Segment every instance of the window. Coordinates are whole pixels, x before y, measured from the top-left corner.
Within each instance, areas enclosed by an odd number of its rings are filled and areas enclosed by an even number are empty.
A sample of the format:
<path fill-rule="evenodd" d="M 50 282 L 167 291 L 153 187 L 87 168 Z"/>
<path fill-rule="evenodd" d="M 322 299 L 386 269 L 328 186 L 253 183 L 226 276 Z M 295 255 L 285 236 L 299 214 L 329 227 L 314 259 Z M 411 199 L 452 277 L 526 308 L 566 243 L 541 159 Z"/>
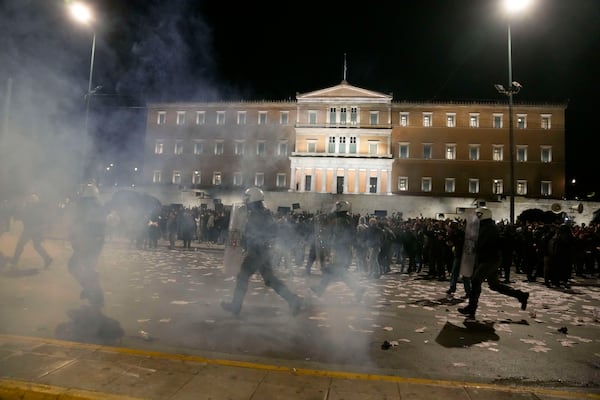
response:
<path fill-rule="evenodd" d="M 369 142 L 369 154 L 372 155 L 377 155 L 378 153 L 378 143 L 376 142 Z"/>
<path fill-rule="evenodd" d="M 204 143 L 202 142 L 197 142 L 199 141 L 195 142 L 194 143 L 194 153 L 195 155 L 199 155 L 204 153 Z"/>
<path fill-rule="evenodd" d="M 423 127 L 431 127 L 432 125 L 432 113 L 428 112 L 429 113 L 423 113 Z"/>
<path fill-rule="evenodd" d="M 259 111 L 258 116 L 258 123 L 259 125 L 263 125 L 267 124 L 267 112 L 265 111 Z"/>
<path fill-rule="evenodd" d="M 493 160 L 496 161 L 502 161 L 503 159 L 503 145 L 493 145 Z"/>
<path fill-rule="evenodd" d="M 339 137 L 338 139 L 339 143 L 338 152 L 341 153 L 346 153 L 346 137 Z"/>
<path fill-rule="evenodd" d="M 224 143 L 221 141 L 216 141 L 214 147 L 214 154 L 217 155 L 222 155 L 224 150 Z"/>
<path fill-rule="evenodd" d="M 217 115 L 216 124 L 219 125 L 224 125 L 225 123 L 225 111 L 217 111 Z"/>
<path fill-rule="evenodd" d="M 160 170 L 155 170 L 153 173 L 153 183 L 161 183 L 161 175 L 162 175 Z"/>
<path fill-rule="evenodd" d="M 288 125 L 289 121 L 289 112 L 287 111 L 282 111 L 280 114 L 280 124 L 283 125 Z"/>
<path fill-rule="evenodd" d="M 448 193 L 454 193 L 455 191 L 455 178 L 446 178 L 445 181 L 445 192 Z"/>
<path fill-rule="evenodd" d="M 308 142 L 307 143 L 307 152 L 310 153 L 316 153 L 316 142 L 314 141 L 310 141 Z"/>
<path fill-rule="evenodd" d="M 159 111 L 157 114 L 157 125 L 164 125 L 166 122 L 166 112 L 164 111 Z"/>
<path fill-rule="evenodd" d="M 265 156 L 266 150 L 266 144 L 264 141 L 261 141 L 257 142 L 256 152 L 257 156 Z"/>
<path fill-rule="evenodd" d="M 516 194 L 519 195 L 527 195 L 527 181 L 525 180 L 519 180 L 517 181 L 516 190 Z"/>
<path fill-rule="evenodd" d="M 469 160 L 476 161 L 480 159 L 480 145 L 469 145 Z"/>
<path fill-rule="evenodd" d="M 203 111 L 197 111 L 196 114 L 196 123 L 197 125 L 201 125 L 205 124 L 205 112 Z"/>
<path fill-rule="evenodd" d="M 501 179 L 494 179 L 493 182 L 492 190 L 493 194 L 498 195 L 504 194 L 503 193 L 503 180 Z"/>
<path fill-rule="evenodd" d="M 317 112 L 315 111 L 309 111 L 308 114 L 308 123 L 311 125 L 316 125 L 317 123 Z"/>
<path fill-rule="evenodd" d="M 356 154 L 357 152 L 357 138 L 355 137 L 350 137 L 349 140 L 350 141 L 349 148 L 349 153 L 352 154 Z"/>
<path fill-rule="evenodd" d="M 276 180 L 276 186 L 279 188 L 285 188 L 286 186 L 286 174 L 284 173 L 277 173 Z"/>
<path fill-rule="evenodd" d="M 471 113 L 469 116 L 469 127 L 474 128 L 478 128 L 479 126 L 479 113 Z"/>
<path fill-rule="evenodd" d="M 235 155 L 244 155 L 245 145 L 246 144 L 242 141 L 236 141 L 234 145 L 234 149 Z"/>
<path fill-rule="evenodd" d="M 162 140 L 156 140 L 155 145 L 155 149 L 154 153 L 157 154 L 163 154 L 164 150 L 164 141 Z"/>
<path fill-rule="evenodd" d="M 197 170 L 194 170 L 192 176 L 192 183 L 198 185 L 196 184 L 201 184 L 201 171 Z"/>
<path fill-rule="evenodd" d="M 400 115 L 400 126 L 404 127 L 408 127 L 409 125 L 409 113 L 407 112 L 401 112 Z"/>
<path fill-rule="evenodd" d="M 379 123 L 379 112 L 375 111 L 371 111 L 370 114 L 370 124 L 373 125 L 378 125 Z"/>
<path fill-rule="evenodd" d="M 541 146 L 540 150 L 541 160 L 542 163 L 548 163 L 552 162 L 552 150 L 551 146 Z"/>
<path fill-rule="evenodd" d="M 398 190 L 401 191 L 408 191 L 408 177 L 398 177 Z"/>
<path fill-rule="evenodd" d="M 369 180 L 369 193 L 377 193 L 377 185 L 378 181 L 377 177 L 370 177 Z"/>
<path fill-rule="evenodd" d="M 470 180 L 469 178 L 469 193 L 474 194 L 479 193 L 479 179 L 475 179 L 471 178 Z"/>
<path fill-rule="evenodd" d="M 455 160 L 456 158 L 456 144 L 447 144 L 446 147 L 446 159 L 449 160 Z"/>
<path fill-rule="evenodd" d="M 541 117 L 541 128 L 545 130 L 551 129 L 551 115 L 549 114 L 542 114 Z"/>
<path fill-rule="evenodd" d="M 172 183 L 177 185 L 181 184 L 181 171 L 175 170 L 172 175 Z"/>
<path fill-rule="evenodd" d="M 540 194 L 543 196 L 551 196 L 552 194 L 552 185 L 551 181 L 542 181 L 541 183 Z"/>
<path fill-rule="evenodd" d="M 176 122 L 177 125 L 184 125 L 185 123 L 185 111 L 177 111 Z"/>
<path fill-rule="evenodd" d="M 341 125 L 345 125 L 347 122 L 347 109 L 346 107 L 342 107 L 340 108 L 340 112 L 339 114 L 340 118 L 339 122 Z"/>
<path fill-rule="evenodd" d="M 242 174 L 241 172 L 234 172 L 233 177 L 233 186 L 242 186 L 243 183 Z"/>
<path fill-rule="evenodd" d="M 498 129 L 502 128 L 503 126 L 503 114 L 493 114 L 493 128 Z"/>
<path fill-rule="evenodd" d="M 181 155 L 183 152 L 183 141 L 181 140 L 176 140 L 175 143 L 174 150 L 174 154 L 179 155 Z"/>
<path fill-rule="evenodd" d="M 432 157 L 432 144 L 423 144 L 423 159 L 428 160 L 430 160 Z"/>
<path fill-rule="evenodd" d="M 527 115 L 525 114 L 517 114 L 517 128 L 520 129 L 526 129 L 527 127 Z"/>
<path fill-rule="evenodd" d="M 246 111 L 238 111 L 237 114 L 237 124 L 240 125 L 245 125 L 246 123 L 246 115 L 247 115 Z"/>
<path fill-rule="evenodd" d="M 409 144 L 407 143 L 400 143 L 399 148 L 399 158 L 402 159 L 408 159 L 409 157 Z"/>
<path fill-rule="evenodd" d="M 356 125 L 358 122 L 358 111 L 356 107 L 351 107 L 350 122 L 352 125 Z"/>
<path fill-rule="evenodd" d="M 328 151 L 329 153 L 333 153 L 335 152 L 335 148 L 336 138 L 332 136 L 331 135 L 328 139 Z"/>
<path fill-rule="evenodd" d="M 336 122 L 336 118 L 337 112 L 336 114 L 336 109 L 335 107 L 331 107 L 329 110 L 329 124 L 335 124 Z"/>
<path fill-rule="evenodd" d="M 308 192 L 312 191 L 312 176 L 310 175 L 306 175 L 305 178 L 305 186 L 304 190 Z"/>
<path fill-rule="evenodd" d="M 456 114 L 454 113 L 447 113 L 446 116 L 446 123 L 447 127 L 455 127 L 456 125 Z"/>
<path fill-rule="evenodd" d="M 287 156 L 288 154 L 288 150 L 287 145 L 288 145 L 287 141 L 280 141 L 278 145 L 278 156 Z"/>
<path fill-rule="evenodd" d="M 255 180 L 254 185 L 258 187 L 263 187 L 264 185 L 264 173 L 260 172 L 255 174 Z"/>
<path fill-rule="evenodd" d="M 222 183 L 222 176 L 221 172 L 217 171 L 216 171 L 214 172 L 213 173 L 212 184 L 216 186 L 220 186 Z"/>
<path fill-rule="evenodd" d="M 518 145 L 516 148 L 516 161 L 519 162 L 526 162 L 527 160 L 527 151 L 528 149 L 526 145 Z"/>
<path fill-rule="evenodd" d="M 424 192 L 431 192 L 432 188 L 432 178 L 430 177 L 423 177 L 421 180 L 421 190 Z"/>

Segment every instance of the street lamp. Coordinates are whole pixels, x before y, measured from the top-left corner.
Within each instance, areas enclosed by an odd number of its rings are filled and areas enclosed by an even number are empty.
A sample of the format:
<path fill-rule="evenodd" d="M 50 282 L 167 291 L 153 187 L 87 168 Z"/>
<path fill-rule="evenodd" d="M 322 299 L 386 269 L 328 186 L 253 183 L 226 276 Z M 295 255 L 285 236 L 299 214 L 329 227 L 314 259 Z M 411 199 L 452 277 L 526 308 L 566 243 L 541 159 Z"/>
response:
<path fill-rule="evenodd" d="M 508 55 L 508 87 L 498 84 L 494 85 L 497 91 L 508 96 L 508 110 L 509 114 L 508 118 L 509 130 L 509 180 L 510 216 L 510 223 L 514 225 L 515 219 L 515 175 L 514 171 L 515 155 L 514 133 L 513 120 L 513 95 L 518 93 L 523 86 L 516 81 L 513 81 L 512 74 L 512 53 L 511 32 L 510 15 L 509 16 L 508 27 L 507 31 Z M 504 0 L 504 5 L 508 14 L 514 14 L 524 10 L 530 2 L 529 0 Z"/>
<path fill-rule="evenodd" d="M 86 4 L 79 2 L 74 2 L 69 5 L 69 9 L 73 18 L 79 22 L 87 25 L 92 28 L 92 41 L 90 63 L 88 85 L 88 89 L 85 97 L 86 99 L 86 105 L 84 129 L 81 172 L 82 176 L 82 183 L 87 179 L 86 164 L 87 151 L 89 132 L 89 118 L 91 95 L 93 94 L 92 87 L 96 40 L 96 33 L 91 24 L 93 17 L 91 10 Z"/>

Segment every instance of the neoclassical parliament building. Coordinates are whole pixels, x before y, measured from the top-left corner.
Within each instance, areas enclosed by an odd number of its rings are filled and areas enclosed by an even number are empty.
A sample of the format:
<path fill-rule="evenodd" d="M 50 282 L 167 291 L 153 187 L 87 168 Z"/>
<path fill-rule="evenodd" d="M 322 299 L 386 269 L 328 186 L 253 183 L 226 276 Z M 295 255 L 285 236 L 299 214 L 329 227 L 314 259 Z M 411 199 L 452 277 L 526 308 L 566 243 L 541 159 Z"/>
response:
<path fill-rule="evenodd" d="M 396 100 L 390 95 L 354 86 L 344 80 L 338 85 L 297 95 L 295 100 L 157 103 L 149 104 L 145 141 L 143 177 L 144 185 L 160 186 L 164 189 L 195 191 L 205 193 L 229 191 L 235 194 L 250 186 L 258 186 L 267 191 L 349 194 L 476 197 L 490 200 L 504 198 L 510 194 L 509 110 L 507 101 L 467 101 L 427 102 Z M 530 104 L 514 103 L 513 120 L 515 197 L 559 199 L 565 196 L 565 104 Z"/>

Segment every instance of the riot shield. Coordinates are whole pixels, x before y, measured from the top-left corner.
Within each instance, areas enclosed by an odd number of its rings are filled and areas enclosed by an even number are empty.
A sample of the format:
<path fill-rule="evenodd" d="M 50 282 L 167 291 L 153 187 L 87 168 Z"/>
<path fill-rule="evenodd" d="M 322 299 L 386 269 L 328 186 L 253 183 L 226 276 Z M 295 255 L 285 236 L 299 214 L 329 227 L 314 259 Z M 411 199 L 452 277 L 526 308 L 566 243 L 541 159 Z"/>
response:
<path fill-rule="evenodd" d="M 224 256 L 224 272 L 229 275 L 236 275 L 239 271 L 243 258 L 243 251 L 242 242 L 247 220 L 247 213 L 245 205 L 237 203 L 232 205 L 227 238 L 225 245 Z"/>
<path fill-rule="evenodd" d="M 327 214 L 319 214 L 314 216 L 315 244 L 315 250 L 316 258 L 319 262 L 322 270 L 328 267 L 333 263 L 330 239 L 330 228 L 327 223 L 328 221 Z"/>
<path fill-rule="evenodd" d="M 472 276 L 475 263 L 475 245 L 477 240 L 479 228 L 479 220 L 474 209 L 469 209 L 465 211 L 466 226 L 465 231 L 465 237 L 462 258 L 461 256 L 460 275 L 466 277 L 470 277 Z"/>

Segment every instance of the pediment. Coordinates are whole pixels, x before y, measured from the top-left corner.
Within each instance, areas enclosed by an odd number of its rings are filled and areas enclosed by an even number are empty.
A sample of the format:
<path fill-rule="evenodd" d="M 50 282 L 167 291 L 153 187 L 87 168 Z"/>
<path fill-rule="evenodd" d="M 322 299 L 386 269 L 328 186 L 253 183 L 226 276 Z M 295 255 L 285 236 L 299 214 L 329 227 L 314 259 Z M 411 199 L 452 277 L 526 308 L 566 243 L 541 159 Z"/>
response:
<path fill-rule="evenodd" d="M 340 99 L 357 98 L 365 100 L 377 100 L 387 102 L 391 102 L 393 96 L 358 87 L 348 84 L 347 81 L 342 81 L 341 83 L 335 86 L 301 94 L 297 94 L 296 98 L 299 102 L 309 100 Z"/>

